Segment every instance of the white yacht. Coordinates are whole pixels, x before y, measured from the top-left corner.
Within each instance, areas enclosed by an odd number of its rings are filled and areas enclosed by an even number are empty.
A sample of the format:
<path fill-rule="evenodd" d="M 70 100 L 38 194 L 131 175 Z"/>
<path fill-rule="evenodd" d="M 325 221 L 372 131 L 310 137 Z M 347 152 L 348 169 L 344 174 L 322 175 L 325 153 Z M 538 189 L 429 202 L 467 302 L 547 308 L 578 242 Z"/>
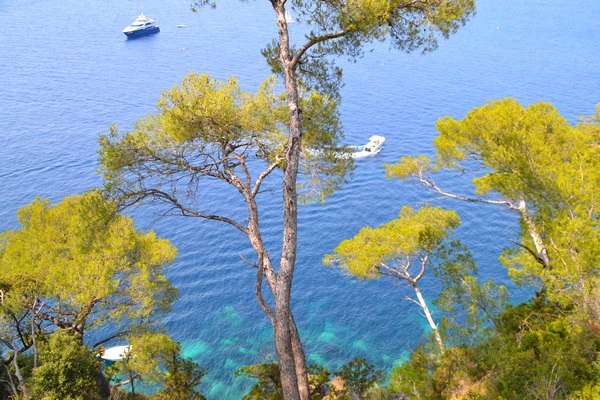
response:
<path fill-rule="evenodd" d="M 152 34 L 157 33 L 160 31 L 159 27 L 155 23 L 153 19 L 147 18 L 142 12 L 132 24 L 125 28 L 122 32 L 129 38 L 135 38 Z"/>

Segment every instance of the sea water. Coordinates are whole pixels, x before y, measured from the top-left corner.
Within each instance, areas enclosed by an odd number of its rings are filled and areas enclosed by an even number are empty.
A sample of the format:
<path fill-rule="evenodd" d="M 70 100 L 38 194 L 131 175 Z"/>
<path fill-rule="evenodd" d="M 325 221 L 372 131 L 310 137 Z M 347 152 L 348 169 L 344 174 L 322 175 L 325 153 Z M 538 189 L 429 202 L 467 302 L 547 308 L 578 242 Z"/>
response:
<path fill-rule="evenodd" d="M 469 110 L 495 98 L 514 97 L 524 105 L 539 101 L 550 102 L 573 124 L 579 115 L 591 115 L 600 101 L 599 69 L 600 1 L 583 0 L 574 5 L 569 0 L 508 0 L 504 1 L 480 0 L 477 15 L 432 54 L 406 54 L 377 43 L 356 63 L 339 60 L 344 69 L 342 117 L 348 145 L 363 145 L 373 133 L 387 137 L 383 150 L 374 157 L 358 160 L 352 180 L 324 204 L 304 205 L 299 211 L 298 257 L 293 290 L 293 307 L 309 362 L 324 365 L 334 370 L 355 357 L 364 357 L 386 371 L 404 360 L 429 331 L 416 305 L 403 299 L 411 291 L 394 281 L 358 281 L 322 264 L 322 257 L 365 226 L 376 226 L 395 218 L 403 205 L 419 206 L 427 202 L 457 209 L 463 222 L 457 233 L 475 255 L 482 275 L 508 284 L 506 272 L 496 258 L 517 234 L 517 215 L 500 208 L 468 205 L 438 199 L 426 190 L 385 178 L 382 164 L 396 162 L 402 155 L 432 154 L 436 119 L 446 115 L 461 119 Z M 59 202 L 63 197 L 102 185 L 97 158 L 98 137 L 114 123 L 129 130 L 137 119 L 153 111 L 161 91 L 178 84 L 189 71 L 208 72 L 221 80 L 236 75 L 245 90 L 255 90 L 269 72 L 259 50 L 277 34 L 274 16 L 267 1 L 218 1 L 217 10 L 204 9 L 191 13 L 188 1 L 130 0 L 121 2 L 58 0 L 16 0 L 0 1 L 0 230 L 17 228 L 16 210 L 39 196 Z M 239 367 L 273 358 L 272 331 L 254 296 L 255 271 L 239 257 L 253 257 L 245 238 L 232 227 L 214 222 L 180 218 L 157 218 L 155 210 L 141 209 L 132 213 L 139 228 L 152 229 L 178 246 L 179 255 L 168 276 L 180 290 L 180 297 L 165 323 L 169 334 L 182 343 L 185 353 L 210 371 L 203 388 L 209 399 L 239 399 L 249 382 L 232 376 Z M 261 225 L 274 262 L 279 251 L 281 207 L 278 182 L 272 181 L 261 198 Z M 161 33 L 131 41 L 120 32 L 142 12 L 157 21 Z M 206 206 L 225 205 L 230 216 L 243 216 L 244 205 L 233 193 L 207 185 L 212 192 Z M 437 178 L 449 190 L 472 193 L 467 179 L 448 174 Z M 423 290 L 429 299 L 436 296 L 430 273 L 424 279 Z M 300 22 L 290 27 L 293 39 L 298 41 L 304 28 Z M 529 293 L 513 287 L 515 297 Z"/>

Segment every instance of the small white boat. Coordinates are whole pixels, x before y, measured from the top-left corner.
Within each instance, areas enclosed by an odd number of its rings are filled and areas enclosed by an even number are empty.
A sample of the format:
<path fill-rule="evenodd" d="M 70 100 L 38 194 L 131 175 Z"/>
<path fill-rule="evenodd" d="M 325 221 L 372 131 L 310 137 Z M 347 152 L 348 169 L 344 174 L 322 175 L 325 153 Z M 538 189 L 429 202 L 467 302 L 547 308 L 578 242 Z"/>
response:
<path fill-rule="evenodd" d="M 102 352 L 100 357 L 105 360 L 110 361 L 119 361 L 125 358 L 130 350 L 130 345 L 119 346 L 111 347 L 106 349 Z"/>
<path fill-rule="evenodd" d="M 157 33 L 160 31 L 159 27 L 155 23 L 153 19 L 148 18 L 142 13 L 132 24 L 123 29 L 123 33 L 129 38 L 135 38 L 152 34 Z"/>
<path fill-rule="evenodd" d="M 290 24 L 296 22 L 294 21 L 290 11 L 288 10 L 286 10 L 285 13 L 285 17 L 286 23 Z"/>
<path fill-rule="evenodd" d="M 368 156 L 372 156 L 378 153 L 381 149 L 385 140 L 384 136 L 374 135 L 370 137 L 369 141 L 365 146 L 357 147 L 362 150 L 349 154 L 354 158 L 360 158 Z"/>

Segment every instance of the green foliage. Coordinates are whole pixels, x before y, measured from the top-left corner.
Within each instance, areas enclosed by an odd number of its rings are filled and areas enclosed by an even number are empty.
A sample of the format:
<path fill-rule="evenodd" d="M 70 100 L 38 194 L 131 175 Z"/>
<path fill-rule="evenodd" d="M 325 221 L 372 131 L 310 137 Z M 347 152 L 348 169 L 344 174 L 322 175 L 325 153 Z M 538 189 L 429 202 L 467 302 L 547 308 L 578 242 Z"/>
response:
<path fill-rule="evenodd" d="M 390 374 L 390 378 L 389 385 L 391 390 L 395 393 L 403 394 L 415 398 L 432 398 L 431 377 L 435 364 L 435 360 L 423 349 L 422 345 L 419 345 L 413 352 L 410 359 L 406 362 L 394 368 Z"/>
<path fill-rule="evenodd" d="M 132 392 L 135 392 L 135 382 L 140 380 L 158 387 L 158 392 L 152 398 L 161 399 L 166 398 L 176 400 L 203 400 L 202 390 L 198 388 L 207 372 L 197 364 L 190 359 L 184 358 L 180 355 L 181 346 L 164 334 L 158 333 L 143 333 L 138 335 L 129 337 L 129 350 L 123 359 L 112 364 L 106 371 L 109 380 L 115 382 L 123 379 L 128 382 Z"/>
<path fill-rule="evenodd" d="M 191 188 L 196 186 L 201 176 L 217 178 L 224 175 L 226 167 L 235 168 L 237 162 L 226 158 L 238 148 L 245 158 L 249 156 L 243 152 L 250 147 L 260 150 L 256 155 L 277 163 L 284 148 L 283 126 L 287 118 L 282 99 L 275 95 L 273 78 L 266 80 L 255 95 L 241 90 L 235 77 L 221 83 L 207 74 L 191 73 L 182 79 L 182 83 L 163 93 L 157 104 L 158 114 L 145 117 L 136 122 L 133 132 L 121 134 L 112 126 L 110 134 L 101 136 L 100 141 L 101 148 L 100 153 L 104 177 L 112 187 L 123 185 L 122 189 L 136 190 L 136 183 L 140 185 L 146 180 L 157 179 L 153 184 L 159 187 L 175 185 L 178 179 L 186 175 L 192 178 Z M 213 168 L 207 167 L 199 174 L 192 174 L 210 154 L 211 160 L 206 163 L 217 162 Z"/>
<path fill-rule="evenodd" d="M 475 361 L 478 357 L 477 349 L 463 346 L 450 349 L 440 357 L 428 353 L 423 347 L 419 346 L 412 354 L 408 361 L 394 369 L 390 374 L 390 390 L 395 393 L 401 394 L 413 399 L 481 399 L 485 391 L 480 382 L 485 378 L 486 371 L 481 370 Z"/>
<path fill-rule="evenodd" d="M 148 199 L 163 201 L 179 213 L 227 222 L 249 236 L 260 262 L 257 286 L 258 300 L 276 329 L 275 317 L 259 293 L 263 269 L 271 289 L 291 287 L 296 248 L 297 200 L 321 200 L 340 186 L 352 165 L 351 158 L 333 154 L 339 150 L 338 141 L 341 136 L 337 112 L 330 104 L 339 99 L 340 69 L 324 56 L 342 55 L 354 58 L 361 55 L 363 45 L 389 36 L 394 46 L 407 51 L 421 48 L 425 51 L 436 48 L 438 37 L 448 37 L 475 12 L 474 0 L 427 0 L 416 3 L 411 1 L 361 0 L 346 2 L 331 1 L 293 0 L 287 3 L 310 25 L 305 44 L 297 48 L 291 47 L 286 22 L 282 19 L 287 1 L 275 0 L 271 2 L 277 16 L 279 40 L 263 52 L 274 72 L 284 75 L 286 109 L 282 96 L 273 96 L 269 82 L 262 86 L 257 96 L 244 95 L 238 89 L 235 81 L 220 85 L 206 76 L 191 76 L 182 86 L 164 94 L 159 103 L 159 115 L 138 121 L 133 132 L 122 136 L 114 126 L 109 135 L 101 137 L 101 162 L 108 189 L 127 205 Z M 261 243 L 255 199 L 262 183 L 275 168 L 283 168 L 284 230 L 283 256 L 277 284 Z M 249 206 L 249 217 L 236 220 L 197 209 L 187 199 L 198 200 L 200 181 L 205 178 L 220 179 L 235 187 Z M 289 353 L 280 362 L 298 358 L 295 348 L 301 348 L 301 343 L 283 343 L 284 335 L 275 331 L 278 354 Z M 246 162 L 250 153 L 269 164 L 253 182 Z M 305 388 L 306 377 L 303 362 L 298 367 L 300 388 L 291 387 L 292 380 L 283 380 L 290 397 L 297 397 Z M 282 288 L 275 298 L 277 309 L 289 308 L 289 297 Z M 197 0 L 193 6 L 215 5 L 211 0 Z M 296 324 L 291 316 L 283 316 L 284 324 Z M 299 171 L 306 177 L 297 189 Z M 292 370 L 292 365 L 282 365 L 283 370 Z M 299 167 L 300 152 L 305 164 Z M 254 224 L 248 228 L 241 220 Z M 253 104 L 247 110 L 244 104 Z"/>
<path fill-rule="evenodd" d="M 417 300 L 412 300 L 420 306 L 433 332 L 440 351 L 444 352 L 445 347 L 441 335 L 418 285 L 419 280 L 423 277 L 431 261 L 448 257 L 444 252 L 444 245 L 453 230 L 461 223 L 456 212 L 428 206 L 422 207 L 417 213 L 410 207 L 404 206 L 398 218 L 377 228 L 364 227 L 353 239 L 344 241 L 335 248 L 333 254 L 324 256 L 324 264 L 338 267 L 361 279 L 377 279 L 382 275 L 405 281 L 414 289 Z M 447 268 L 448 274 L 452 269 Z"/>
<path fill-rule="evenodd" d="M 127 371 L 135 371 L 135 375 L 139 376 L 143 380 L 153 384 L 159 382 L 164 378 L 166 371 L 166 360 L 170 360 L 173 355 L 179 353 L 178 345 L 165 334 L 157 333 L 147 333 L 129 338 L 131 348 L 126 358 L 122 361 L 117 362 L 116 365 L 122 364 Z"/>
<path fill-rule="evenodd" d="M 478 194 L 487 194 L 493 189 L 509 199 L 518 199 L 523 196 L 532 204 L 537 206 L 541 200 L 551 201 L 559 192 L 556 167 L 569 160 L 572 153 L 572 128 L 549 103 L 537 103 L 524 108 L 514 99 L 506 99 L 492 102 L 484 106 L 473 109 L 463 120 L 457 121 L 449 117 L 441 118 L 436 125 L 441 135 L 434 141 L 438 163 L 444 166 L 456 166 L 456 163 L 469 158 L 481 158 L 491 172 L 474 180 Z"/>
<path fill-rule="evenodd" d="M 444 314 L 440 325 L 440 329 L 447 343 L 453 347 L 467 344 L 471 346 L 488 339 L 492 333 L 499 316 L 505 309 L 508 299 L 508 293 L 506 287 L 495 285 L 491 279 L 481 283 L 477 277 L 478 271 L 474 261 L 468 249 L 458 241 L 454 241 L 440 249 L 437 262 L 434 268 L 434 274 L 439 280 L 441 284 L 441 289 L 434 303 Z"/>
<path fill-rule="evenodd" d="M 521 242 L 530 248 L 545 249 L 551 261 L 542 268 L 533 255 L 522 248 L 504 251 L 502 259 L 514 281 L 523 284 L 543 285 L 544 289 L 531 303 L 506 307 L 506 290 L 489 282 L 479 283 L 475 277 L 475 268 L 464 253 L 446 254 L 435 271 L 444 286 L 436 305 L 448 313 L 440 328 L 456 347 L 425 368 L 420 355 L 415 352 L 414 361 L 397 371 L 413 380 L 415 395 L 424 398 L 448 398 L 459 393 L 493 399 L 593 397 L 597 387 L 598 329 L 600 319 L 598 270 L 600 235 L 596 192 L 600 191 L 599 111 L 572 128 L 549 103 L 533 104 L 525 108 L 512 99 L 504 99 L 476 108 L 459 122 L 449 117 L 438 120 L 439 137 L 435 141 L 436 165 L 424 156 L 402 158 L 399 164 L 386 166 L 387 176 L 419 182 L 446 196 L 469 201 L 504 205 L 519 212 L 521 219 Z M 470 198 L 446 192 L 433 181 L 433 173 L 440 168 L 455 168 L 461 170 L 467 168 L 485 171 L 473 181 L 478 198 Z M 471 391 L 460 390 L 460 382 L 466 382 Z M 408 393 L 409 384 L 398 387 Z M 476 365 L 476 370 L 469 370 L 469 365 Z M 466 376 L 456 371 L 470 371 Z"/>
<path fill-rule="evenodd" d="M 409 205 L 402 208 L 398 218 L 377 228 L 364 227 L 353 239 L 343 241 L 334 250 L 334 254 L 325 256 L 324 261 L 325 265 L 335 265 L 355 276 L 365 279 L 378 279 L 382 272 L 382 265 L 389 265 L 391 269 L 403 262 L 410 264 L 410 260 L 425 256 L 436 251 L 448 236 L 450 231 L 458 226 L 460 221 L 456 212 L 426 206 L 415 212 Z"/>
<path fill-rule="evenodd" d="M 31 380 L 31 389 L 37 398 L 48 400 L 85 400 L 100 399 L 98 376 L 100 372 L 100 362 L 88 348 L 80 344 L 78 339 L 72 335 L 59 330 L 49 336 L 40 346 L 39 360 L 41 364 L 35 368 Z"/>
<path fill-rule="evenodd" d="M 598 287 L 598 268 L 600 257 L 600 236 L 597 194 L 600 190 L 600 149 L 597 144 L 600 139 L 600 106 L 593 116 L 584 119 L 575 126 L 571 126 L 551 104 L 541 102 L 524 107 L 511 98 L 491 102 L 481 107 L 476 107 L 461 120 L 445 117 L 436 122 L 439 135 L 434 142 L 436 149 L 436 163 L 432 164 L 426 156 L 403 157 L 398 164 L 385 166 L 388 176 L 419 182 L 446 196 L 468 201 L 504 205 L 519 213 L 521 224 L 520 242 L 531 249 L 536 249 L 534 256 L 524 248 L 507 249 L 501 259 L 509 268 L 509 274 L 518 284 L 544 285 L 550 298 L 561 302 L 564 307 L 575 302 L 581 306 L 580 312 L 600 323 L 590 300 Z M 444 192 L 433 180 L 432 175 L 439 168 L 482 170 L 473 180 L 477 197 L 469 198 L 460 194 Z M 542 269 L 535 255 L 544 251 L 551 262 Z"/>
<path fill-rule="evenodd" d="M 400 162 L 395 164 L 389 164 L 385 163 L 384 165 L 387 177 L 390 178 L 394 177 L 403 180 L 420 177 L 434 169 L 434 167 L 429 157 L 421 155 L 417 156 L 404 156 L 400 158 Z"/>
<path fill-rule="evenodd" d="M 235 186 L 239 191 L 242 180 L 250 186 L 248 163 L 253 159 L 267 162 L 264 174 L 268 175 L 273 167 L 286 168 L 284 163 L 289 117 L 285 97 L 275 93 L 275 79 L 266 79 L 255 94 L 241 90 L 235 77 L 223 82 L 204 74 L 189 73 L 182 82 L 162 94 L 157 106 L 158 113 L 138 120 L 132 132 L 120 133 L 115 125 L 110 133 L 100 137 L 102 171 L 109 190 L 122 200 L 134 202 L 149 197 L 173 203 L 182 208 L 187 198 L 179 195 L 184 181 L 188 183 L 184 190 L 202 195 L 202 179 L 216 179 Z M 299 188 L 302 198 L 307 201 L 321 200 L 341 186 L 352 167 L 352 158 L 339 156 L 345 153 L 338 141 L 343 137 L 336 102 L 328 97 L 313 91 L 302 94 L 300 99 L 304 120 L 303 159 L 301 173 L 304 177 Z M 234 178 L 233 174 L 239 174 L 241 178 Z"/>
<path fill-rule="evenodd" d="M 569 396 L 569 400 L 585 400 L 596 399 L 600 398 L 600 383 L 592 383 L 594 384 L 589 384 Z"/>
<path fill-rule="evenodd" d="M 21 382 L 16 378 L 14 362 L 11 352 L 5 350 L 5 356 L 2 360 L 2 367 L 0 370 L 0 399 L 21 400 L 21 398 L 31 394 L 29 388 L 34 365 L 34 355 L 30 352 L 21 353 L 17 355 L 17 365 L 23 381 Z"/>
<path fill-rule="evenodd" d="M 390 387 L 392 391 L 416 398 L 429 399 L 473 398 L 488 399 L 592 398 L 599 381 L 598 357 L 600 348 L 600 337 L 590 324 L 575 321 L 571 313 L 541 294 L 528 303 L 507 307 L 497 318 L 496 328 L 488 339 L 470 346 L 461 346 L 450 349 L 441 356 L 432 356 L 422 348 L 416 349 L 408 362 L 394 369 L 390 376 Z"/>
<path fill-rule="evenodd" d="M 469 19 L 475 13 L 475 3 L 471 0 L 434 1 L 428 0 L 417 3 L 406 1 L 365 0 L 341 2 L 334 1 L 298 0 L 285 4 L 293 7 L 296 18 L 309 26 L 309 31 L 302 46 L 290 48 L 293 56 L 302 50 L 303 57 L 297 64 L 297 76 L 304 87 L 316 88 L 335 97 L 340 84 L 341 70 L 327 56 L 342 56 L 355 60 L 363 55 L 365 47 L 374 41 L 382 41 L 389 40 L 392 46 L 402 51 L 411 52 L 416 50 L 433 51 L 438 47 L 438 38 L 447 38 Z M 267 46 L 263 52 L 274 73 L 283 73 L 278 42 Z"/>
<path fill-rule="evenodd" d="M 528 304 L 522 304 L 516 307 L 508 307 L 499 324 L 499 334 L 487 351 L 485 363 L 495 371 L 491 380 L 493 384 L 491 393 L 509 399 L 523 398 L 524 393 L 532 398 L 565 396 L 582 388 L 587 384 L 598 381 L 598 374 L 595 367 L 600 349 L 600 339 L 586 326 L 569 320 L 565 313 L 556 303 L 548 302 L 543 294 Z"/>
<path fill-rule="evenodd" d="M 305 203 L 311 201 L 322 201 L 345 183 L 353 168 L 353 158 L 345 156 L 351 151 L 340 144 L 340 140 L 344 137 L 340 121 L 340 117 L 336 101 L 320 93 L 313 91 L 301 97 L 300 101 L 303 112 L 303 131 L 302 150 L 300 165 L 300 182 L 298 186 L 301 201 Z"/>
<path fill-rule="evenodd" d="M 73 329 L 80 334 L 87 328 L 108 322 L 145 321 L 169 310 L 177 292 L 163 274 L 167 266 L 175 257 L 176 251 L 168 241 L 157 238 L 153 232 L 137 232 L 131 219 L 117 214 L 113 204 L 106 202 L 98 192 L 90 192 L 80 196 L 72 196 L 53 206 L 46 200 L 37 199 L 19 211 L 19 218 L 22 228 L 9 234 L 1 258 L 0 282 L 11 282 L 4 295 L 8 304 L 17 304 L 25 309 L 37 306 L 36 301 L 43 301 L 46 306 L 38 306 L 36 316 L 55 323 L 60 328 Z"/>
<path fill-rule="evenodd" d="M 330 380 L 331 376 L 331 372 L 327 368 L 320 366 L 316 364 L 311 364 L 308 368 L 309 380 L 309 384 L 311 399 L 315 400 L 319 400 L 324 398 L 330 394 L 334 389 L 331 384 Z"/>
<path fill-rule="evenodd" d="M 344 389 L 342 395 L 348 395 L 352 398 L 362 399 L 363 397 L 370 388 L 377 383 L 383 381 L 385 375 L 372 364 L 367 363 L 366 359 L 362 358 L 355 358 L 345 365 L 337 372 L 335 374 L 344 380 Z"/>
<path fill-rule="evenodd" d="M 264 363 L 254 365 L 244 366 L 237 370 L 235 376 L 244 376 L 256 380 L 250 390 L 244 397 L 245 400 L 261 400 L 263 399 L 276 400 L 284 399 L 281 385 L 279 365 L 275 363 Z M 309 387 L 311 399 L 316 400 L 322 399 L 331 393 L 332 389 L 330 381 L 331 376 L 331 372 L 324 367 L 314 364 L 308 366 L 309 383 Z"/>
<path fill-rule="evenodd" d="M 160 316 L 169 310 L 178 293 L 164 275 L 168 265 L 175 259 L 176 249 L 167 241 L 159 238 L 152 232 L 137 231 L 131 219 L 120 215 L 114 205 L 96 191 L 69 197 L 54 206 L 47 200 L 37 199 L 19 211 L 18 217 L 22 227 L 18 230 L 5 232 L 0 250 L 0 283 L 3 300 L 0 310 L 0 334 L 3 351 L 11 355 L 7 362 L 17 353 L 40 353 L 40 365 L 28 367 L 20 356 L 11 365 L 11 378 L 24 388 L 27 375 L 33 369 L 33 386 L 36 391 L 52 398 L 65 398 L 58 387 L 61 383 L 76 398 L 93 398 L 91 394 L 83 394 L 87 380 L 106 384 L 97 365 L 93 374 L 86 377 L 91 368 L 83 357 L 85 348 L 71 345 L 69 341 L 77 341 L 80 346 L 88 329 L 109 325 L 112 336 L 118 328 L 133 331 L 159 329 Z M 50 341 L 38 349 L 42 334 L 52 332 Z"/>
<path fill-rule="evenodd" d="M 251 378 L 258 380 L 251 388 L 249 392 L 242 398 L 245 400 L 281 400 L 284 398 L 281 383 L 279 365 L 275 363 L 266 363 L 262 364 L 250 365 L 241 367 L 236 373 L 236 376 L 245 376 Z"/>
<path fill-rule="evenodd" d="M 202 393 L 198 388 L 207 372 L 190 359 L 179 356 L 179 354 L 172 354 L 171 358 L 166 360 L 166 373 L 162 383 L 163 389 L 159 390 L 156 399 L 183 400 L 204 400 L 205 398 Z"/>

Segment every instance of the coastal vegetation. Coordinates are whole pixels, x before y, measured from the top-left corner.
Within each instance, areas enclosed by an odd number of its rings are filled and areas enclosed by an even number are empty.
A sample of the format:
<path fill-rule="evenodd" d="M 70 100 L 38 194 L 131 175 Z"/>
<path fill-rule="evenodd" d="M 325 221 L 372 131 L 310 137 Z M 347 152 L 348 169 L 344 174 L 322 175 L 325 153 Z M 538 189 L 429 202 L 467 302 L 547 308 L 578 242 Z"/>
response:
<path fill-rule="evenodd" d="M 435 162 L 424 156 L 403 157 L 399 163 L 385 166 L 389 177 L 424 185 L 446 198 L 512 209 L 522 226 L 517 238 L 497 238 L 509 245 L 502 258 L 516 284 L 530 288 L 531 298 L 519 304 L 512 303 L 507 289 L 480 275 L 473 258 L 456 235 L 460 220 L 454 211 L 428 205 L 415 210 L 405 205 L 398 218 L 377 228 L 363 228 L 355 238 L 343 242 L 323 261 L 364 280 L 390 276 L 410 285 L 430 326 L 432 338 L 413 350 L 411 358 L 385 376 L 365 359 L 355 359 L 334 373 L 317 364 L 307 367 L 309 397 L 316 399 L 414 399 L 539 399 L 595 399 L 600 393 L 600 313 L 598 267 L 600 236 L 598 221 L 600 111 L 572 127 L 546 102 L 523 107 L 511 98 L 476 107 L 462 120 L 443 118 L 438 121 Z M 80 399 L 135 398 L 202 399 L 201 383 L 206 371 L 191 360 L 182 357 L 179 345 L 163 333 L 159 317 L 168 312 L 178 293 L 164 275 L 177 252 L 169 242 L 151 233 L 136 230 L 130 217 L 121 216 L 117 205 L 97 190 L 66 198 L 55 206 L 40 198 L 18 211 L 21 228 L 1 233 L 0 276 L 3 364 L 0 378 L 2 399 Z M 275 361 L 242 367 L 237 374 L 256 380 L 246 399 L 285 399 L 279 362 Z M 467 167 L 481 174 L 474 174 L 475 195 L 447 193 L 435 177 L 442 169 L 453 168 L 463 173 Z M 131 347 L 125 358 L 108 368 L 99 361 L 103 344 L 122 337 Z M 422 279 L 436 281 L 437 294 L 422 295 L 419 286 Z M 139 381 L 152 385 L 154 395 L 136 389 Z"/>
<path fill-rule="evenodd" d="M 162 333 L 161 317 L 170 311 L 178 292 L 164 275 L 175 258 L 176 250 L 167 240 L 159 238 L 152 232 L 144 232 L 136 229 L 131 218 L 119 215 L 114 205 L 96 190 L 79 195 L 74 195 L 53 206 L 48 200 L 37 199 L 18 212 L 21 229 L 2 232 L 0 244 L 0 341 L 2 345 L 3 365 L 0 376 L 2 398 L 27 399 L 83 399 L 106 398 L 110 395 L 109 382 L 101 371 L 100 357 L 105 343 L 120 339 L 134 346 L 131 363 L 127 363 L 128 371 L 135 371 L 135 376 L 164 383 L 167 391 L 181 364 L 188 362 L 179 356 L 179 346 Z"/>
<path fill-rule="evenodd" d="M 333 152 L 343 136 L 337 108 L 342 71 L 335 63 L 335 57 L 359 58 L 369 42 L 389 40 L 396 49 L 409 52 L 414 50 L 431 51 L 437 47 L 439 38 L 447 38 L 468 20 L 475 10 L 474 0 L 439 0 L 411 1 L 363 0 L 343 2 L 314 0 L 272 0 L 273 16 L 277 24 L 276 38 L 261 51 L 284 91 L 277 93 L 276 78 L 268 78 L 255 94 L 241 92 L 235 79 L 220 83 L 207 75 L 188 74 L 181 84 L 163 94 L 157 106 L 158 114 L 139 119 L 133 131 L 121 133 L 116 126 L 101 138 L 101 161 L 107 192 L 123 206 L 153 202 L 166 206 L 165 214 L 202 218 L 227 223 L 246 235 L 256 258 L 246 261 L 256 269 L 254 290 L 257 301 L 273 327 L 275 345 L 284 397 L 288 400 L 309 399 L 310 392 L 305 353 L 292 311 L 291 293 L 298 245 L 298 200 L 322 200 L 341 186 L 352 167 L 352 159 Z M 265 246 L 260 225 L 258 196 L 267 179 L 277 179 L 283 202 L 281 225 L 282 234 L 281 247 L 276 252 Z M 237 193 L 247 205 L 247 214 L 231 216 L 225 211 L 208 210 L 203 202 L 203 180 L 214 180 Z M 309 29 L 299 46 L 291 41 L 286 16 L 286 7 L 294 10 L 297 16 Z M 217 6 L 212 0 L 197 0 L 194 7 Z M 279 260 L 271 260 L 272 254 L 280 254 Z"/>
<path fill-rule="evenodd" d="M 253 293 L 273 328 L 275 355 L 239 369 L 236 375 L 254 380 L 244 399 L 600 399 L 600 231 L 598 209 L 600 186 L 600 110 L 573 126 L 550 104 L 541 102 L 524 107 L 510 97 L 476 107 L 461 120 L 443 116 L 438 122 L 434 156 L 414 155 L 384 166 L 391 185 L 423 185 L 444 200 L 444 208 L 427 204 L 417 209 L 399 204 L 399 217 L 376 228 L 366 227 L 324 256 L 323 263 L 363 280 L 393 277 L 408 301 L 393 306 L 419 305 L 432 334 L 411 352 L 410 358 L 386 375 L 365 358 L 355 358 L 334 372 L 321 365 L 307 365 L 302 340 L 292 312 L 291 288 L 296 261 L 298 204 L 323 200 L 344 184 L 353 168 L 352 158 L 345 157 L 339 111 L 341 74 L 334 57 L 358 58 L 368 42 L 389 39 L 400 51 L 435 50 L 439 37 L 448 37 L 474 13 L 473 1 L 292 1 L 272 0 L 280 36 L 262 51 L 273 72 L 254 93 L 243 91 L 235 77 L 222 82 L 207 74 L 191 73 L 160 97 L 156 113 L 140 119 L 131 131 L 123 132 L 116 125 L 100 138 L 100 158 L 105 187 L 52 203 L 40 198 L 18 211 L 20 228 L 0 234 L 0 346 L 2 350 L 1 399 L 203 399 L 202 381 L 207 371 L 181 354 L 181 346 L 166 334 L 161 319 L 170 312 L 178 291 L 166 277 L 177 252 L 171 243 L 151 232 L 137 231 L 131 218 L 123 214 L 132 205 L 157 203 L 164 216 L 183 216 L 223 222 L 246 236 L 255 258 L 243 260 L 257 273 Z M 454 201 L 509 210 L 521 226 L 517 236 L 496 238 L 507 247 L 501 259 L 514 283 L 531 295 L 523 303 L 512 300 L 509 289 L 481 274 L 468 248 L 460 242 L 458 213 L 446 207 Z M 282 188 L 281 248 L 268 248 L 261 227 L 260 199 L 266 186 Z M 204 207 L 207 181 L 238 197 L 247 209 L 240 215 L 232 215 L 227 207 Z M 298 48 L 290 43 L 285 15 L 285 6 L 292 5 L 298 17 L 314 28 Z M 101 359 L 105 345 L 116 341 L 128 344 L 123 359 L 107 367 Z M 473 186 L 454 193 L 443 189 L 454 173 L 472 176 Z M 423 293 L 424 285 L 437 290 Z"/>
<path fill-rule="evenodd" d="M 362 229 L 357 236 L 340 244 L 335 250 L 333 255 L 326 256 L 324 264 L 335 265 L 354 276 L 364 279 L 376 279 L 384 275 L 400 280 L 404 280 L 414 290 L 417 300 L 407 297 L 407 299 L 414 301 L 422 310 L 433 333 L 440 352 L 444 353 L 445 347 L 439 329 L 433 319 L 431 311 L 419 287 L 419 281 L 424 277 L 426 270 L 432 261 L 439 257 L 438 253 L 444 249 L 444 243 L 449 235 L 449 231 L 457 227 L 460 222 L 457 213 L 437 208 L 425 207 L 416 212 L 410 207 L 406 206 L 402 208 L 398 218 L 376 229 L 367 227 Z"/>

